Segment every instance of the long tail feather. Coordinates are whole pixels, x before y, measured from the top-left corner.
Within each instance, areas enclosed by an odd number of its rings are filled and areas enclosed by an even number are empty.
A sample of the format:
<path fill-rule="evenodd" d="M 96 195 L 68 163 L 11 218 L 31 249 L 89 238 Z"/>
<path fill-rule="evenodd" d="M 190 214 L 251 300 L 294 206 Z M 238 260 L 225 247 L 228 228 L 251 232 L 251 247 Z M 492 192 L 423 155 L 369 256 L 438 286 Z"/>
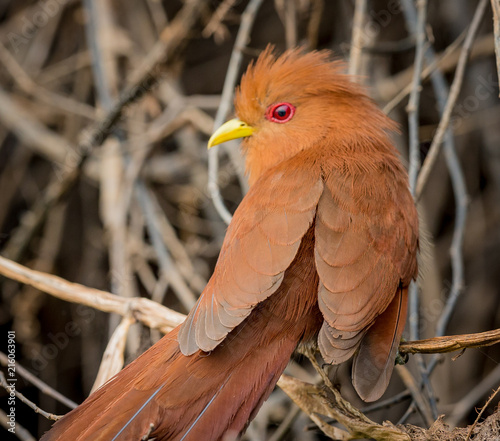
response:
<path fill-rule="evenodd" d="M 377 400 L 381 397 L 387 388 L 392 374 L 397 351 L 406 321 L 407 309 L 407 295 L 408 289 L 400 287 L 390 305 L 376 320 L 375 324 L 371 327 L 362 341 L 359 350 L 354 360 L 352 374 L 354 386 L 358 394 L 363 400 L 368 402 Z"/>
<path fill-rule="evenodd" d="M 200 352 L 186 357 L 179 351 L 176 329 L 93 394 L 81 405 L 55 424 L 53 428 L 42 437 L 41 441 L 111 441 L 140 440 L 147 432 L 158 441 L 168 441 L 220 440 L 227 434 L 237 435 L 245 428 L 249 420 L 269 395 L 290 357 L 298 342 L 299 336 L 291 338 L 274 335 L 267 343 L 249 347 L 248 342 L 249 334 L 257 331 L 252 325 L 235 330 L 236 337 L 227 345 L 218 347 L 210 354 Z"/>

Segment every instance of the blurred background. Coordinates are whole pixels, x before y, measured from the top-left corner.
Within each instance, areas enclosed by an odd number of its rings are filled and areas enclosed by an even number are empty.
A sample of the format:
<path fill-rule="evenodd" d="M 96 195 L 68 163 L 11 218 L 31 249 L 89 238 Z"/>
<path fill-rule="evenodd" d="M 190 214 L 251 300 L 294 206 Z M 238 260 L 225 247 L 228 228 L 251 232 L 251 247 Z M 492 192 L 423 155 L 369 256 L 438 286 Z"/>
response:
<path fill-rule="evenodd" d="M 328 49 L 343 60 L 357 50 L 359 78 L 375 101 L 401 126 L 394 140 L 407 164 L 409 156 L 408 105 L 418 45 L 417 1 L 245 0 L 139 0 L 127 2 L 115 0 L 0 0 L 0 255 L 37 270 L 124 297 L 144 296 L 183 314 L 188 312 L 211 275 L 227 226 L 211 199 L 206 142 L 214 127 L 214 119 L 232 117 L 232 96 L 220 97 L 225 81 L 231 91 L 231 75 L 238 79 L 248 63 L 271 43 L 278 53 L 300 44 L 305 50 Z M 423 76 L 416 119 L 416 151 L 422 162 L 429 151 L 474 16 L 480 20 L 443 146 L 418 202 L 428 241 L 423 246 L 418 315 L 412 314 L 420 334 L 405 332 L 408 338 L 479 332 L 500 328 L 500 103 L 495 55 L 492 1 L 458 0 L 428 0 L 424 26 Z M 16 362 L 77 404 L 87 397 L 94 382 L 104 350 L 121 317 L 62 300 L 7 278 L 0 278 L 0 349 L 6 354 L 8 330 L 16 331 Z M 407 366 L 418 383 L 422 377 L 422 362 L 431 367 L 430 384 L 422 390 L 426 409 L 418 407 L 396 373 L 385 397 L 387 405 L 369 409 L 356 396 L 349 382 L 349 366 L 330 369 L 331 378 L 341 386 L 342 394 L 376 421 L 407 422 L 426 428 L 441 413 L 451 426 L 472 424 L 491 391 L 500 385 L 499 346 L 468 350 L 453 361 L 454 355 L 411 357 Z M 245 436 L 246 440 L 326 440 L 326 436 L 277 388 Z M 225 206 L 233 213 L 247 188 L 238 149 L 219 148 L 218 186 Z M 16 410 L 19 439 L 36 439 L 52 424 L 18 400 Z M 130 327 L 125 350 L 126 364 L 160 338 L 160 332 L 138 323 Z M 63 415 L 70 409 L 44 393 L 20 375 L 16 388 L 45 411 Z M 306 380 L 315 378 L 310 363 L 300 357 L 289 368 L 289 373 Z M 353 20 L 357 4 L 366 4 L 353 43 Z M 113 120 L 113 110 L 124 95 L 135 96 Z M 228 69 L 232 53 L 242 55 L 241 65 Z M 0 388 L 0 409 L 7 412 L 7 392 Z M 2 414 L 0 438 L 10 437 Z M 248 36 L 235 45 L 236 37 L 249 25 Z M 491 415 L 499 399 L 495 399 L 482 416 Z M 218 110 L 221 102 L 229 111 Z"/>

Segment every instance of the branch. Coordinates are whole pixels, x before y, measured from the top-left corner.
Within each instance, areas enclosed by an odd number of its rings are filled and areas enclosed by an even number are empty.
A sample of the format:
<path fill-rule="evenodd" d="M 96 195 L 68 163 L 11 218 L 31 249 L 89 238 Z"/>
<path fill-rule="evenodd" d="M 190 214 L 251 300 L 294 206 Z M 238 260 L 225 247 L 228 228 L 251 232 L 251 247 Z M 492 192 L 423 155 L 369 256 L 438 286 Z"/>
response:
<path fill-rule="evenodd" d="M 9 394 L 13 391 L 16 397 L 22 402 L 31 408 L 37 413 L 41 414 L 43 416 L 47 419 L 54 421 L 56 421 L 62 418 L 62 416 L 53 414 L 45 411 L 40 408 L 27 398 L 21 393 L 17 391 L 13 385 L 9 385 L 5 377 L 4 373 L 0 370 L 0 384 Z"/>
<path fill-rule="evenodd" d="M 364 25 L 367 8 L 367 0 L 356 0 L 353 22 L 352 39 L 349 58 L 349 66 L 348 71 L 349 75 L 359 75 L 360 71 L 361 57 L 363 45 L 363 25 Z"/>
<path fill-rule="evenodd" d="M 455 104 L 462 86 L 466 66 L 473 42 L 483 18 L 487 3 L 487 0 L 481 0 L 476 10 L 469 29 L 461 52 L 454 79 L 450 89 L 450 93 L 441 119 L 427 156 L 418 179 L 415 193 L 417 200 L 420 198 L 431 171 L 437 159 L 443 139 L 451 119 L 451 115 Z"/>
<path fill-rule="evenodd" d="M 125 316 L 131 313 L 133 317 L 151 328 L 156 328 L 166 333 L 170 331 L 184 320 L 185 316 L 146 298 L 125 298 L 114 295 L 108 292 L 86 287 L 76 283 L 69 282 L 59 277 L 30 269 L 0 256 L 0 274 L 17 281 L 34 287 L 53 296 L 63 300 L 91 307 L 101 311 L 119 314 Z"/>
<path fill-rule="evenodd" d="M 100 145 L 106 140 L 115 124 L 120 118 L 126 106 L 135 101 L 151 89 L 156 83 L 156 79 L 160 71 L 159 66 L 167 59 L 173 56 L 182 42 L 186 40 L 193 24 L 198 18 L 202 8 L 200 6 L 203 0 L 190 0 L 185 3 L 172 22 L 163 31 L 159 42 L 155 45 L 138 70 L 130 75 L 129 85 L 121 94 L 113 108 L 97 123 L 81 133 L 81 141 L 74 151 L 70 149 L 66 157 L 66 167 L 70 168 L 53 178 L 33 208 L 22 216 L 20 225 L 4 248 L 4 254 L 14 260 L 18 260 L 23 251 L 45 219 L 48 211 L 63 197 L 71 190 L 77 181 L 84 163 L 94 147 Z"/>
<path fill-rule="evenodd" d="M 415 190 L 418 174 L 420 167 L 420 153 L 419 130 L 419 112 L 421 85 L 421 75 L 424 58 L 426 37 L 425 32 L 427 9 L 427 0 L 417 0 L 418 16 L 415 32 L 416 43 L 415 66 L 413 74 L 412 87 L 409 102 L 407 107 L 409 132 L 409 155 L 410 159 L 409 172 L 409 179 L 410 187 L 413 197 L 415 194 Z"/>
<path fill-rule="evenodd" d="M 498 393 L 500 391 L 500 387 L 499 386 L 489 398 L 485 404 L 481 409 L 476 419 L 472 425 L 469 428 L 465 441 L 469 441 L 473 432 L 477 425 L 482 415 L 491 402 Z"/>
<path fill-rule="evenodd" d="M 500 0 L 491 0 L 492 10 L 493 10 L 494 30 L 494 38 L 496 58 L 497 70 L 497 74 L 500 82 Z"/>
<path fill-rule="evenodd" d="M 38 378 L 21 365 L 16 360 L 16 371 L 19 375 L 39 389 L 43 393 L 53 398 L 71 409 L 77 408 L 78 404 L 66 397 L 54 389 Z M 4 353 L 0 351 L 0 364 L 6 367 L 9 363 L 8 356 Z"/>
<path fill-rule="evenodd" d="M 387 102 L 383 109 L 384 112 L 388 114 L 411 92 L 411 82 L 413 75 L 414 65 L 393 76 L 379 81 L 376 88 L 377 97 L 380 101 Z M 455 70 L 460 56 L 459 49 L 465 37 L 464 31 L 442 52 L 436 54 L 436 58 L 432 63 L 427 65 L 422 73 L 422 82 L 428 79 L 434 71 L 438 70 L 443 73 L 447 73 Z M 470 60 L 477 59 L 488 56 L 494 52 L 494 47 L 492 34 L 488 34 L 477 38 L 473 44 L 470 56 Z"/>
<path fill-rule="evenodd" d="M 361 438 L 372 438 L 376 440 L 410 441 L 410 437 L 399 429 L 391 425 L 380 425 L 370 420 L 354 408 L 337 393 L 329 393 L 324 389 L 283 374 L 278 382 L 278 386 L 308 415 L 326 435 L 334 439 L 347 440 Z M 318 415 L 324 415 L 333 418 L 346 427 L 349 433 L 328 424 Z"/>
<path fill-rule="evenodd" d="M 399 347 L 399 352 L 403 354 L 408 353 L 428 353 L 428 354 L 453 352 L 459 350 L 489 346 L 500 343 L 500 329 L 479 333 L 437 337 L 414 341 L 402 342 Z"/>
<path fill-rule="evenodd" d="M 217 112 L 214 123 L 214 128 L 218 128 L 226 119 L 229 112 L 237 79 L 243 56 L 242 51 L 248 42 L 250 33 L 257 13 L 262 3 L 262 0 L 251 0 L 247 6 L 241 18 L 241 22 L 235 42 L 228 68 L 223 88 L 220 105 Z M 220 192 L 217 182 L 219 164 L 218 157 L 219 149 L 210 149 L 208 155 L 208 173 L 209 177 L 208 188 L 215 207 L 218 213 L 227 225 L 231 221 L 232 217 L 225 205 Z"/>
<path fill-rule="evenodd" d="M 69 302 L 82 304 L 106 312 L 110 312 L 125 316 L 131 311 L 134 318 L 152 328 L 160 329 L 164 332 L 168 332 L 181 323 L 185 319 L 185 315 L 172 310 L 164 306 L 145 298 L 137 298 L 127 299 L 119 297 L 108 292 L 84 286 L 80 284 L 69 282 L 60 277 L 33 270 L 0 256 L 0 274 L 11 279 L 34 287 L 53 296 Z M 403 354 L 408 353 L 445 353 L 470 348 L 482 347 L 500 343 L 500 329 L 478 333 L 446 336 L 414 341 L 404 342 L 400 344 L 399 352 Z"/>

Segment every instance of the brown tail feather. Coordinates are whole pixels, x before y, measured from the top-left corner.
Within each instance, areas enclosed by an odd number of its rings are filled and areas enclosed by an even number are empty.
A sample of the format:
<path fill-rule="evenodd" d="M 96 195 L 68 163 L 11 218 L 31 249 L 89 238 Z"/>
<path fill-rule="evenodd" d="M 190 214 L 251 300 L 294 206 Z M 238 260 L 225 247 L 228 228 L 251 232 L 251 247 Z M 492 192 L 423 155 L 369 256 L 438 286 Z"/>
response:
<path fill-rule="evenodd" d="M 222 345 L 209 354 L 200 352 L 188 357 L 179 352 L 176 329 L 93 394 L 81 405 L 58 422 L 42 437 L 41 441 L 111 441 L 140 440 L 150 429 L 150 423 L 154 428 L 149 435 L 159 441 L 220 440 L 228 434 L 236 435 L 244 429 L 251 418 L 271 392 L 299 340 L 299 335 L 292 338 L 275 334 L 265 342 L 261 341 L 256 346 L 248 345 L 249 335 L 263 328 L 260 324 L 236 328 L 228 345 Z"/>
<path fill-rule="evenodd" d="M 396 354 L 405 325 L 407 312 L 407 298 L 408 288 L 401 287 L 388 307 L 376 320 L 363 339 L 353 364 L 352 374 L 354 387 L 361 398 L 366 402 L 374 401 L 380 398 L 386 390 L 392 374 Z"/>

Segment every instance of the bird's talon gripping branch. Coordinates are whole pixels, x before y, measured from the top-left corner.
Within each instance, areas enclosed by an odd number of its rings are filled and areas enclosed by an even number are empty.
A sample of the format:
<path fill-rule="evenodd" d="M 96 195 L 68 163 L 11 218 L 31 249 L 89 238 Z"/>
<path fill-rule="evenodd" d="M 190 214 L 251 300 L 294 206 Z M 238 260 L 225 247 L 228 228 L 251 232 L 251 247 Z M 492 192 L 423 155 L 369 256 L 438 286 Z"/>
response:
<path fill-rule="evenodd" d="M 408 363 L 409 359 L 409 355 L 410 354 L 406 353 L 401 354 L 398 350 L 398 352 L 396 355 L 395 364 L 398 365 L 404 365 Z"/>

